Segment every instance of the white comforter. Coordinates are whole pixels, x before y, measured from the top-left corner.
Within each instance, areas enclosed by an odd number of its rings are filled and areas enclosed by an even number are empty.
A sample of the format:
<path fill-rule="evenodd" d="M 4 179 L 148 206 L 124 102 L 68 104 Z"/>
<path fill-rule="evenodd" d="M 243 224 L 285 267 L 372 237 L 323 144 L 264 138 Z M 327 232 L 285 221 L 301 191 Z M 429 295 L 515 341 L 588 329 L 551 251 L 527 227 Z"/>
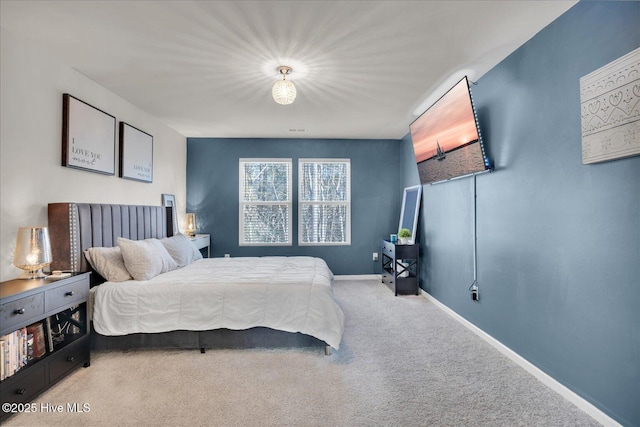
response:
<path fill-rule="evenodd" d="M 104 335 L 122 335 L 134 333 L 152 333 L 176 330 L 204 330 L 224 328 L 240 330 L 258 326 L 291 332 L 300 332 L 318 338 L 338 350 L 344 327 L 344 314 L 334 299 L 331 285 L 333 276 L 323 259 L 307 257 L 202 258 L 183 268 L 159 275 L 148 281 L 106 282 L 94 289 L 93 325 L 96 331 Z"/>

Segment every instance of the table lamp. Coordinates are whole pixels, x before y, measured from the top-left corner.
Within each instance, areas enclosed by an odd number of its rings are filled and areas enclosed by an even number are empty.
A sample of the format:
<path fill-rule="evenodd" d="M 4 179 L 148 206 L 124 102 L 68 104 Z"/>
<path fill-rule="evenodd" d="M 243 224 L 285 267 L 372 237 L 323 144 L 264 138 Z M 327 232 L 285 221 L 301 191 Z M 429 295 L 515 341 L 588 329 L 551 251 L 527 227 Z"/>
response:
<path fill-rule="evenodd" d="M 190 237 L 194 237 L 196 233 L 197 226 L 196 225 L 196 217 L 195 213 L 187 213 L 186 216 L 186 235 Z"/>
<path fill-rule="evenodd" d="M 14 256 L 14 265 L 18 268 L 26 271 L 18 278 L 23 279 L 29 279 L 42 278 L 47 276 L 41 270 L 52 263 L 52 255 L 48 228 L 40 226 L 32 226 L 30 227 L 20 227 L 18 231 Z"/>

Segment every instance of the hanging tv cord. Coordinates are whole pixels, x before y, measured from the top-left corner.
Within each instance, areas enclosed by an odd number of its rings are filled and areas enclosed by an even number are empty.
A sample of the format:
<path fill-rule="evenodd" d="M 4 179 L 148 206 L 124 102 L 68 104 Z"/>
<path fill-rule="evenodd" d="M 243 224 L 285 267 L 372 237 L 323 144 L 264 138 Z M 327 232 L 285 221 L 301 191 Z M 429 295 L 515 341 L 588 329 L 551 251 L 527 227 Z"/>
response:
<path fill-rule="evenodd" d="M 474 206 L 473 213 L 473 220 L 474 224 L 473 233 L 473 267 L 474 279 L 469 289 L 473 301 L 479 301 L 479 290 L 477 284 L 477 204 L 476 181 L 476 174 L 473 177 L 473 202 Z"/>

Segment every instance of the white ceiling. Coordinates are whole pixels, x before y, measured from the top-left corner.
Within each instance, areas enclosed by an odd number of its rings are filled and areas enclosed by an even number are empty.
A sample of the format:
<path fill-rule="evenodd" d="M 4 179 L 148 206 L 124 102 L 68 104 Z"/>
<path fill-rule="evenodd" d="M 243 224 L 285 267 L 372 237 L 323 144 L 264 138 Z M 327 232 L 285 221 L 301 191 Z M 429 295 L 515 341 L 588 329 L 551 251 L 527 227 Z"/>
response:
<path fill-rule="evenodd" d="M 48 53 L 186 136 L 220 137 L 337 138 L 398 139 L 407 134 L 409 124 L 436 99 L 465 74 L 475 81 L 577 1 L 149 1 L 0 1 L 1 26 L 12 34 L 36 41 Z M 271 86 L 278 78 L 277 65 L 293 66 L 293 73 L 288 77 L 299 89 L 294 105 L 280 106 L 271 99 Z"/>

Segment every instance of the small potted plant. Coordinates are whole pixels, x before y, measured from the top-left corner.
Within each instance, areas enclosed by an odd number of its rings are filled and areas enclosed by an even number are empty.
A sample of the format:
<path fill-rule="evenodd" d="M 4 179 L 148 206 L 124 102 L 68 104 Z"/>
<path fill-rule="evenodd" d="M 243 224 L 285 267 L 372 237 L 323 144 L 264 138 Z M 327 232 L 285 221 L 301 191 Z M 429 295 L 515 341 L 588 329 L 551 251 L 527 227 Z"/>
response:
<path fill-rule="evenodd" d="M 407 244 L 412 235 L 411 231 L 409 229 L 403 228 L 401 229 L 400 229 L 398 233 L 398 237 L 400 242 L 400 244 Z"/>

